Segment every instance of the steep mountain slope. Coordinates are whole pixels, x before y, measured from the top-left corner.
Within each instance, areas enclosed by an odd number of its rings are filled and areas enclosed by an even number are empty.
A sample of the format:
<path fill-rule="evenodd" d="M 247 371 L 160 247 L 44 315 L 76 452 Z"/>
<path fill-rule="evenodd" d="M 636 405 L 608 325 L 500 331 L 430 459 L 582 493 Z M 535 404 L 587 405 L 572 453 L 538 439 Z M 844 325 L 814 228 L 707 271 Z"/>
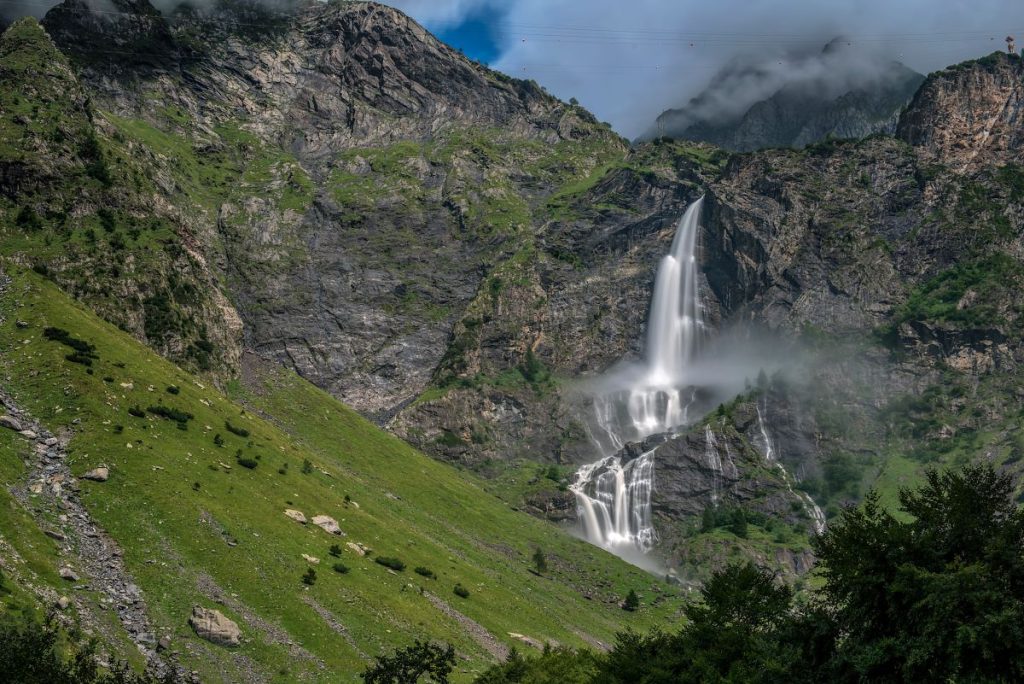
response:
<path fill-rule="evenodd" d="M 2 400 L 9 414 L 0 430 L 4 487 L 2 568 L 13 586 L 50 604 L 62 593 L 71 597 L 71 614 L 115 656 L 140 659 L 132 641 L 151 657 L 200 674 L 203 681 L 356 681 L 368 658 L 419 636 L 452 642 L 460 654 L 460 672 L 470 673 L 521 643 L 521 637 L 570 644 L 607 643 L 626 622 L 642 628 L 672 617 L 681 599 L 647 574 L 500 503 L 474 482 L 410 449 L 292 374 L 253 362 L 229 399 L 84 310 L 39 276 L 15 269 L 0 296 L 0 352 L 5 360 Z M 241 647 L 230 650 L 198 639 L 187 622 L 195 604 L 220 610 L 241 627 Z M 647 607 L 627 620 L 617 604 L 631 587 L 643 593 Z M 542 577 L 526 572 L 535 548 L 543 548 L 550 568 Z M 315 515 L 330 515 L 342 529 L 337 537 L 313 524 Z M 397 573 L 373 561 L 385 557 L 399 558 L 409 567 Z M 83 474 L 101 465 L 109 469 L 106 482 L 82 480 Z M 318 572 L 315 584 L 307 587 L 300 578 L 310 566 Z M 311 523 L 302 524 L 285 515 L 286 509 L 302 511 Z M 38 438 L 3 428 L 36 426 Z M 125 579 L 112 578 L 104 568 L 122 566 Z M 79 578 L 68 582 L 57 573 L 68 566 Z M 465 599 L 451 593 L 458 583 L 470 590 Z M 343 575 L 331 568 L 338 561 L 351 568 Z M 338 559 L 328 553 L 332 543 L 341 546 Z M 59 325 L 68 335 L 45 332 Z M 362 557 L 356 544 L 373 549 Z"/>

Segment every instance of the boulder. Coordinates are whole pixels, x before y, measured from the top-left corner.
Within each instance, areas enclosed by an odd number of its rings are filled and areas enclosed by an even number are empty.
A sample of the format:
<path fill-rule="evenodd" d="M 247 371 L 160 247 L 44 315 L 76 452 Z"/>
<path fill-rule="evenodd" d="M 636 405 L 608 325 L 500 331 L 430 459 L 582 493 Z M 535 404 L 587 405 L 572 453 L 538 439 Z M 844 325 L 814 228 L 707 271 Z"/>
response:
<path fill-rule="evenodd" d="M 70 567 L 65 566 L 60 568 L 59 575 L 64 579 L 68 581 L 78 581 L 79 577 Z"/>
<path fill-rule="evenodd" d="M 216 610 L 195 606 L 189 621 L 197 636 L 218 645 L 227 646 L 239 646 L 241 633 L 236 623 Z"/>
<path fill-rule="evenodd" d="M 57 607 L 61 609 L 61 610 L 65 610 L 69 607 L 70 603 L 70 599 L 66 596 L 60 596 L 56 603 Z"/>
<path fill-rule="evenodd" d="M 10 415 L 0 415 L 0 427 L 1 427 L 20 432 L 23 428 L 19 421 Z"/>
<path fill-rule="evenodd" d="M 101 466 L 88 471 L 81 476 L 84 479 L 99 482 L 106 482 L 109 477 L 109 469 L 105 466 Z"/>
<path fill-rule="evenodd" d="M 292 509 L 286 509 L 284 513 L 286 516 L 302 524 L 306 524 L 307 520 L 304 514 L 300 511 Z"/>
<path fill-rule="evenodd" d="M 313 524 L 321 528 L 328 533 L 340 536 L 345 536 L 338 523 L 334 518 L 324 515 L 317 515 L 312 518 Z"/>
<path fill-rule="evenodd" d="M 363 545 L 355 542 L 348 542 L 346 545 L 352 552 L 361 557 L 365 556 L 367 552 L 371 551 L 369 548 Z"/>
<path fill-rule="evenodd" d="M 302 554 L 303 559 L 309 563 L 315 565 L 320 563 L 320 559 L 306 554 Z"/>

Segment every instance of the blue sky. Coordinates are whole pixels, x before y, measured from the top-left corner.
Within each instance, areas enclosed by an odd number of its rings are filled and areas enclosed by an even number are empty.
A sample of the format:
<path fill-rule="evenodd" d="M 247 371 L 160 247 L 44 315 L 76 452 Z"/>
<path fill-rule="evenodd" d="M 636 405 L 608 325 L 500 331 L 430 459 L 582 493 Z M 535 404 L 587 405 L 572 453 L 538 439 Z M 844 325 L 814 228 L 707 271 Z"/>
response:
<path fill-rule="evenodd" d="M 444 42 L 463 51 L 470 58 L 488 64 L 493 63 L 500 53 L 494 30 L 503 13 L 489 4 L 474 9 L 461 18 L 457 25 L 441 26 L 431 26 L 428 22 L 427 27 Z"/>

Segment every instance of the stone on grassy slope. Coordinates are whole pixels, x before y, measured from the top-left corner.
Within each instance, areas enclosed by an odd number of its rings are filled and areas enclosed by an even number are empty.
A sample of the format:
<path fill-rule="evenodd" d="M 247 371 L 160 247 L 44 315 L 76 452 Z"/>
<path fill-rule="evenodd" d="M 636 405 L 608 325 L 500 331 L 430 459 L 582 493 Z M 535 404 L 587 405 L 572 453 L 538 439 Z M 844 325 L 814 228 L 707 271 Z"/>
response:
<path fill-rule="evenodd" d="M 189 621 L 194 630 L 199 637 L 216 644 L 226 646 L 239 646 L 241 633 L 236 623 L 216 610 L 195 606 Z"/>
<path fill-rule="evenodd" d="M 22 431 L 22 426 L 18 420 L 9 415 L 2 415 L 0 418 L 0 427 L 6 428 L 11 430 L 18 431 Z"/>
<path fill-rule="evenodd" d="M 331 534 L 341 536 L 345 536 L 338 523 L 334 518 L 324 515 L 317 515 L 312 518 L 313 524 L 321 528 L 325 531 Z"/>
<path fill-rule="evenodd" d="M 307 520 L 305 516 L 301 511 L 292 509 L 286 509 L 284 513 L 285 515 L 293 520 L 302 524 L 306 524 Z"/>
<path fill-rule="evenodd" d="M 109 469 L 105 466 L 101 466 L 88 471 L 82 475 L 82 479 L 98 482 L 106 482 L 109 477 Z"/>

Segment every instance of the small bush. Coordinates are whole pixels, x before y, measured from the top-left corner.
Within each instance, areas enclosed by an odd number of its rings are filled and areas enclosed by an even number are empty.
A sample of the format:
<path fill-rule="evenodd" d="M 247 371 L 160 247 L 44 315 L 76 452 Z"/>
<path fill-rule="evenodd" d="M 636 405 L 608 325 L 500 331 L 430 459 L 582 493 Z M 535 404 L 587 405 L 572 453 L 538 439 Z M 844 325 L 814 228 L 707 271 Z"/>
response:
<path fill-rule="evenodd" d="M 346 574 L 349 572 L 350 568 L 344 564 L 339 562 L 332 565 L 334 571 L 340 574 Z"/>
<path fill-rule="evenodd" d="M 174 408 L 161 405 L 154 405 L 147 407 L 147 412 L 162 418 L 174 421 L 180 423 L 185 423 L 194 417 L 191 413 L 185 412 Z"/>
<path fill-rule="evenodd" d="M 113 426 L 113 430 L 114 434 L 119 434 L 123 433 L 124 427 L 123 425 L 118 424 Z"/>
<path fill-rule="evenodd" d="M 423 566 L 417 566 L 414 570 L 415 573 L 422 576 L 427 578 L 436 579 L 436 574 L 431 570 Z"/>
<path fill-rule="evenodd" d="M 166 388 L 166 393 L 173 395 L 178 395 L 180 392 L 180 388 L 175 385 L 171 385 Z"/>
<path fill-rule="evenodd" d="M 234 425 L 229 421 L 225 421 L 225 428 L 230 432 L 234 434 L 244 438 L 249 437 L 250 433 L 249 430 Z"/>
<path fill-rule="evenodd" d="M 65 359 L 73 363 L 80 364 L 88 367 L 92 365 L 93 359 L 89 356 L 75 352 L 75 353 L 65 355 Z"/>
<path fill-rule="evenodd" d="M 329 552 L 331 556 L 336 557 L 340 557 L 342 552 L 341 546 L 335 544 L 330 547 Z"/>
<path fill-rule="evenodd" d="M 145 413 L 140 407 L 136 406 L 128 407 L 128 413 L 132 416 L 139 418 L 145 418 Z"/>
<path fill-rule="evenodd" d="M 313 468 L 312 462 L 308 459 L 304 459 L 302 470 L 302 474 L 312 474 Z"/>
<path fill-rule="evenodd" d="M 310 567 L 302 577 L 302 582 L 308 586 L 311 586 L 315 584 L 317 578 L 317 574 L 314 568 Z"/>
<path fill-rule="evenodd" d="M 83 340 L 74 337 L 67 331 L 63 329 L 54 327 L 46 327 L 43 332 L 43 336 L 49 340 L 58 342 L 72 349 L 80 354 L 96 358 L 95 350 L 95 346 Z"/>
<path fill-rule="evenodd" d="M 639 607 L 639 598 L 635 591 L 631 589 L 627 595 L 622 605 L 623 609 L 631 612 L 636 611 Z"/>
<path fill-rule="evenodd" d="M 102 380 L 106 383 L 110 383 L 114 382 L 114 378 L 110 376 L 104 376 Z"/>
<path fill-rule="evenodd" d="M 375 562 L 381 565 L 396 571 L 403 571 L 407 565 L 399 559 L 391 557 L 376 557 Z"/>
<path fill-rule="evenodd" d="M 237 459 L 237 463 L 241 466 L 251 470 L 257 468 L 258 462 L 251 458 L 243 457 Z"/>
<path fill-rule="evenodd" d="M 220 433 L 215 433 L 213 440 L 215 446 L 220 447 L 224 447 L 224 441 Z"/>
<path fill-rule="evenodd" d="M 465 599 L 470 596 L 469 590 L 464 587 L 460 584 L 456 584 L 453 590 L 454 593 L 458 596 Z"/>

